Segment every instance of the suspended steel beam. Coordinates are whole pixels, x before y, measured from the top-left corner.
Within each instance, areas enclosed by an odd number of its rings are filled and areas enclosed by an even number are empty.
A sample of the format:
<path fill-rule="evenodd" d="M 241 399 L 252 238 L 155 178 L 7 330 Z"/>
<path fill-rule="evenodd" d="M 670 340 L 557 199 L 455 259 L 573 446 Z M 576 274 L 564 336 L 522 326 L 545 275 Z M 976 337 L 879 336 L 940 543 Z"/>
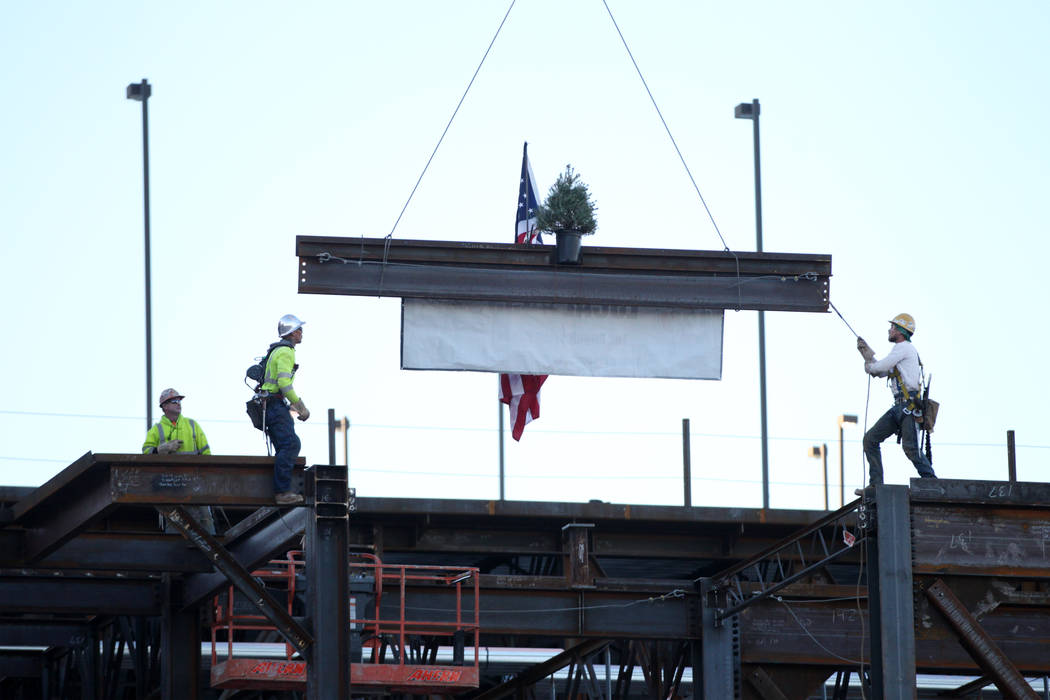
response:
<path fill-rule="evenodd" d="M 582 265 L 561 267 L 552 263 L 553 246 L 306 236 L 296 238 L 296 253 L 299 257 L 299 293 L 309 293 L 475 301 L 634 306 L 699 309 L 739 309 L 820 312 L 828 311 L 831 256 L 817 255 L 597 247 L 584 247 Z"/>

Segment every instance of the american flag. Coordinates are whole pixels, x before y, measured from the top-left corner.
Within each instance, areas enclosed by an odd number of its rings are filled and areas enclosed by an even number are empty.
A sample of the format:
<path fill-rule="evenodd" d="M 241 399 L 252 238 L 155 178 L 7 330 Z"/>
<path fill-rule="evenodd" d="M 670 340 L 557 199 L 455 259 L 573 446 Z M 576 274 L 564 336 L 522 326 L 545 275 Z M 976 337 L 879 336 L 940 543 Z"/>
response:
<path fill-rule="evenodd" d="M 536 228 L 537 220 L 536 215 L 538 207 L 535 182 L 527 154 L 527 141 L 524 146 L 515 224 L 515 243 L 542 243 L 541 236 Z"/>
<path fill-rule="evenodd" d="M 512 421 L 512 436 L 515 441 L 519 441 L 526 425 L 540 416 L 539 394 L 541 388 L 548 375 L 534 375 L 500 374 L 499 400 L 508 405 Z M 527 143 L 524 144 L 515 226 L 515 243 L 542 244 L 539 232 L 536 228 L 536 216 L 537 205 L 535 181 L 527 155 Z"/>

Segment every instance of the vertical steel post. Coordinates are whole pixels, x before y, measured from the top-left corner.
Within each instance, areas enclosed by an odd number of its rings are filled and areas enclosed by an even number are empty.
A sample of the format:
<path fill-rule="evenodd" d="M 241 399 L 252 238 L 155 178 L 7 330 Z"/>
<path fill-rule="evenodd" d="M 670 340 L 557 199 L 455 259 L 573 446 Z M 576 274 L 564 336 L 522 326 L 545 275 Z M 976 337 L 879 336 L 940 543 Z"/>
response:
<path fill-rule="evenodd" d="M 844 478 L 844 437 L 843 426 L 840 420 L 838 427 L 839 435 L 839 455 L 840 477 L 840 507 L 844 506 L 845 491 Z"/>
<path fill-rule="evenodd" d="M 505 497 L 504 478 L 505 478 L 504 467 L 504 412 L 502 402 L 497 403 L 499 414 L 499 500 L 503 501 Z"/>
<path fill-rule="evenodd" d="M 344 437 L 344 466 L 349 467 L 348 438 L 349 429 L 350 425 L 348 417 L 344 416 L 341 423 Z M 349 472 L 347 476 L 349 484 Z"/>
<path fill-rule="evenodd" d="M 682 424 L 683 456 L 683 475 L 684 497 L 684 505 L 688 507 L 691 506 L 691 465 L 690 442 L 690 419 L 683 417 Z"/>
<path fill-rule="evenodd" d="M 307 700 L 350 700 L 349 638 L 350 634 L 348 566 L 347 562 L 349 497 L 346 468 L 339 465 L 312 466 L 307 473 L 307 488 L 308 502 L 312 499 L 314 512 L 308 520 L 306 536 L 307 577 L 310 584 L 307 591 L 307 611 L 314 639 L 307 665 Z"/>
<path fill-rule="evenodd" d="M 867 571 L 870 631 L 872 696 L 888 700 L 910 700 L 914 697 L 916 677 L 915 664 L 914 611 L 912 573 L 909 487 L 897 485 L 874 486 L 874 533 L 865 538 L 868 566 Z"/>
<path fill-rule="evenodd" d="M 829 509 L 829 485 L 828 462 L 827 447 L 826 443 L 822 443 L 822 455 L 824 479 L 824 505 L 827 512 Z"/>
<path fill-rule="evenodd" d="M 1011 482 L 1017 482 L 1016 465 L 1016 458 L 1015 435 L 1014 430 L 1008 430 L 1007 433 L 1008 470 L 1008 480 Z"/>
<path fill-rule="evenodd" d="M 80 650 L 81 697 L 85 700 L 96 700 L 99 696 L 101 670 L 99 656 L 99 638 L 96 630 L 92 628 L 87 631 L 86 638 Z"/>
<path fill-rule="evenodd" d="M 724 609 L 727 605 L 725 592 L 714 588 L 711 578 L 701 578 L 698 584 L 700 590 L 701 606 L 702 641 L 700 645 L 700 666 L 696 666 L 694 654 L 694 697 L 734 700 L 741 698 L 741 672 L 738 615 L 718 622 L 715 617 L 720 608 Z M 696 669 L 700 668 L 700 679 L 696 678 Z"/>
<path fill-rule="evenodd" d="M 200 619 L 199 610 L 195 608 L 181 609 L 178 580 L 166 572 L 163 576 L 163 609 L 161 639 L 161 700 L 196 700 L 198 696 L 200 661 Z"/>
<path fill-rule="evenodd" d="M 329 408 L 327 412 L 328 424 L 328 465 L 336 465 L 336 451 L 335 434 L 336 430 L 335 413 L 334 408 Z"/>

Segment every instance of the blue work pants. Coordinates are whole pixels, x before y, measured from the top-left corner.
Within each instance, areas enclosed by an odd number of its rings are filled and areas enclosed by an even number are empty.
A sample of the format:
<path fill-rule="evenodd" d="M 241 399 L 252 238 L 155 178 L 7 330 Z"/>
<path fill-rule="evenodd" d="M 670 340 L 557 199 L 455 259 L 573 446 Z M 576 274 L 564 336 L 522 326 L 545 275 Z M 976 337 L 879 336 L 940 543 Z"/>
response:
<path fill-rule="evenodd" d="M 912 462 L 920 476 L 924 478 L 935 478 L 936 476 L 930 462 L 918 447 L 918 431 L 912 416 L 904 413 L 904 405 L 895 404 L 865 433 L 863 440 L 863 448 L 869 464 L 869 485 L 879 485 L 883 484 L 883 469 L 880 444 L 889 437 L 900 431 L 902 439 L 901 443 L 905 454 Z"/>
<path fill-rule="evenodd" d="M 281 400 L 277 398 L 271 398 L 266 401 L 266 431 L 275 449 L 274 476 L 273 482 L 275 494 L 289 491 L 291 487 L 291 477 L 295 460 L 298 458 L 301 447 L 301 442 L 295 432 L 293 421 L 288 406 Z"/>

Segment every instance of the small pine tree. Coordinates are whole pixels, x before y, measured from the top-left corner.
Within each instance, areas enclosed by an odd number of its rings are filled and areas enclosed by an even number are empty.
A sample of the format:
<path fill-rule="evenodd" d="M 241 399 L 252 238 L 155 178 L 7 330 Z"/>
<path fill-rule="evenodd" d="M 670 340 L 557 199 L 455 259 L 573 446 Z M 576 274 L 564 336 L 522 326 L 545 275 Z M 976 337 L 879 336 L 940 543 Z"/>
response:
<path fill-rule="evenodd" d="M 590 196 L 587 185 L 582 182 L 569 163 L 550 188 L 546 199 L 537 212 L 537 226 L 540 230 L 553 232 L 570 231 L 586 235 L 594 233 L 597 226 L 594 214 L 596 207 Z"/>

